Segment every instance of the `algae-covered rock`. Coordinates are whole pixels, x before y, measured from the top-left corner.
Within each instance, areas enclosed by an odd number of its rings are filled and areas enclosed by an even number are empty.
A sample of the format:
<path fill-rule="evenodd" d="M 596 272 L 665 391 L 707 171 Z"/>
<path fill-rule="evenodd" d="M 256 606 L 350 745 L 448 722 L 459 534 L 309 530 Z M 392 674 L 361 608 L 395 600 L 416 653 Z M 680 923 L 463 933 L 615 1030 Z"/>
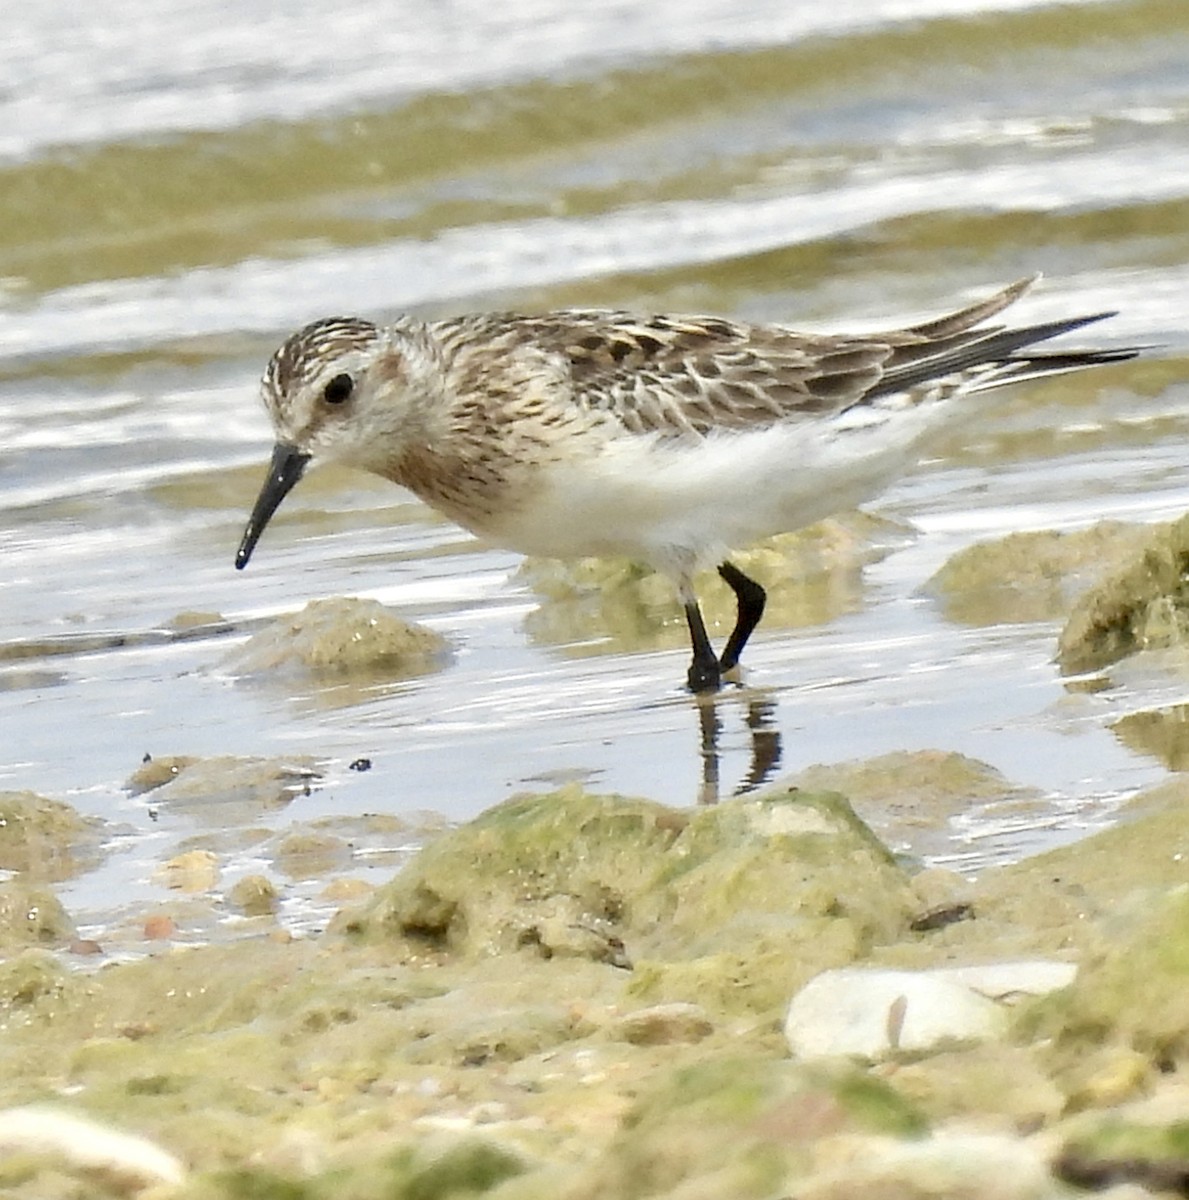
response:
<path fill-rule="evenodd" d="M 1066 614 L 1075 598 L 1133 552 L 1139 527 L 1115 521 L 1104 521 L 1081 531 L 1020 531 L 992 541 L 977 543 L 956 553 L 925 583 L 924 591 L 940 599 L 947 619 L 963 624 L 982 625 L 1056 620 Z"/>
<path fill-rule="evenodd" d="M 465 957 L 527 950 L 543 957 L 576 956 L 635 968 L 631 990 L 638 1000 L 696 1001 L 727 1009 L 763 1010 L 783 1004 L 792 988 L 819 970 L 851 961 L 874 942 L 892 937 L 906 922 L 913 901 L 906 879 L 883 847 L 837 796 L 782 792 L 684 814 L 644 800 L 588 795 L 575 787 L 546 795 L 513 798 L 430 845 L 362 911 L 343 918 L 339 927 L 356 935 L 397 939 L 408 953 L 431 951 Z"/>
<path fill-rule="evenodd" d="M 1137 650 L 1185 646 L 1189 639 L 1189 514 L 1172 523 L 1155 527 L 1140 537 L 1126 562 L 1080 598 L 1059 637 L 1057 660 L 1063 672 L 1076 673 L 1101 668 Z"/>
<path fill-rule="evenodd" d="M 5 1015 L 7 1024 L 18 1010 L 35 1008 L 45 1002 L 50 1006 L 70 994 L 76 985 L 76 980 L 68 969 L 49 951 L 39 948 L 29 948 L 0 961 L 0 1009 Z"/>
<path fill-rule="evenodd" d="M 811 1070 L 758 1058 L 718 1056 L 662 1075 L 624 1118 L 621 1129 L 572 1194 L 576 1198 L 679 1195 L 750 1198 L 800 1194 L 800 1184 L 813 1165 L 815 1140 L 834 1137 L 850 1139 L 869 1132 L 911 1136 L 924 1133 L 925 1123 L 917 1110 L 888 1085 L 851 1069 Z"/>
<path fill-rule="evenodd" d="M 154 790 L 172 781 L 183 771 L 199 760 L 193 756 L 178 755 L 174 756 L 155 756 L 146 754 L 141 763 L 123 785 L 133 796 Z"/>
<path fill-rule="evenodd" d="M 502 953 L 529 946 L 545 957 L 572 952 L 584 957 L 614 956 L 617 931 L 624 925 L 626 900 L 646 890 L 658 874 L 663 857 L 688 820 L 686 815 L 650 801 L 588 796 L 575 786 L 548 795 L 515 797 L 431 843 L 361 912 L 348 916 L 343 927 L 355 934 L 401 938 L 418 945 L 465 956 Z"/>
<path fill-rule="evenodd" d="M 1165 1124 L 1141 1123 L 1113 1116 L 1097 1119 L 1068 1139 L 1057 1160 L 1055 1169 L 1060 1178 L 1077 1187 L 1099 1190 L 1123 1183 L 1137 1184 L 1156 1192 L 1184 1195 L 1189 1191 L 1189 1120 L 1180 1120 Z"/>
<path fill-rule="evenodd" d="M 280 898 L 276 887 L 267 877 L 257 874 L 252 874 L 239 879 L 228 892 L 227 899 L 231 906 L 249 916 L 264 916 L 274 914 L 280 906 Z"/>
<path fill-rule="evenodd" d="M 223 665 L 237 673 L 249 675 L 296 669 L 318 673 L 348 674 L 355 673 L 401 677 L 426 673 L 442 663 L 447 647 L 446 639 L 431 629 L 405 621 L 377 601 L 343 597 L 312 601 L 302 611 L 279 618 L 226 656 Z"/>
<path fill-rule="evenodd" d="M 1142 907 L 1120 916 L 1112 937 L 1082 963 L 1072 986 L 1037 1002 L 1022 1014 L 1020 1029 L 1026 1034 L 1050 1043 L 1056 1069 L 1078 1084 L 1083 1079 L 1085 1056 L 1107 1044 L 1129 1048 L 1145 1056 L 1154 1070 L 1168 1071 L 1189 1061 L 1189 885 L 1183 884 L 1160 896 L 1150 896 Z"/>
<path fill-rule="evenodd" d="M 61 903 L 49 889 L 15 879 L 0 883 L 0 948 L 63 943 L 75 936 L 74 926 Z"/>
<path fill-rule="evenodd" d="M 0 870 L 21 872 L 38 881 L 59 882 L 77 875 L 95 864 L 102 823 L 97 820 L 85 818 L 67 803 L 29 792 L 0 791 Z"/>

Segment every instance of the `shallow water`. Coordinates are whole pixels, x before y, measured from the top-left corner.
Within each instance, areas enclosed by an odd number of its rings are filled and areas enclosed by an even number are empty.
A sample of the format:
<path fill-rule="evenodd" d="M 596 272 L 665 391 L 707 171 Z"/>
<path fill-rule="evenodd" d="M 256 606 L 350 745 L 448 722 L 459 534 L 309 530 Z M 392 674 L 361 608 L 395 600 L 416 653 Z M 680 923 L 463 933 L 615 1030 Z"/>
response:
<path fill-rule="evenodd" d="M 1122 798 L 1162 775 L 1160 764 L 1125 747 L 1108 724 L 1152 699 L 1126 692 L 1071 696 L 1052 665 L 1054 625 L 956 627 L 918 588 L 954 550 L 1018 528 L 1071 528 L 1108 516 L 1157 521 L 1189 508 L 1183 448 L 1189 425 L 1189 8 L 1180 0 L 1045 5 L 1021 0 L 652 4 L 455 3 L 399 8 L 287 0 L 257 10 L 214 0 L 176 6 L 121 0 L 91 11 L 44 3 L 13 14 L 0 53 L 0 622 L 0 788 L 34 788 L 120 824 L 108 866 L 67 888 L 66 903 L 83 919 L 161 892 L 148 876 L 197 826 L 123 790 L 143 754 L 309 754 L 328 762 L 327 784 L 260 821 L 273 826 L 335 814 L 432 810 L 463 819 L 516 790 L 570 779 L 679 804 L 733 792 L 756 775 L 908 748 L 960 750 L 1047 794 L 1042 813 L 971 812 L 930 855 L 970 870 L 1068 839 L 1107 820 Z M 1022 318 L 1119 308 L 1094 339 L 1157 344 L 1150 359 L 1004 395 L 877 503 L 879 513 L 916 527 L 866 567 L 852 561 L 821 577 L 804 616 L 766 622 L 747 652 L 747 689 L 726 693 L 710 714 L 680 690 L 687 652 L 677 609 L 625 629 L 542 610 L 514 555 L 480 546 L 391 486 L 347 473 L 314 473 L 294 492 L 243 574 L 231 562 L 271 444 L 255 381 L 276 343 L 297 324 L 331 312 L 442 314 L 471 308 L 599 305 L 717 312 L 821 328 L 869 327 L 932 314 L 1036 269 L 1049 276 Z M 370 595 L 444 632 L 455 650 L 445 671 L 371 689 L 237 683 L 219 660 L 254 620 L 332 594 Z M 236 632 L 179 639 L 160 632 L 183 610 L 221 613 Z M 1174 680 L 1158 698 L 1162 707 L 1186 700 Z"/>

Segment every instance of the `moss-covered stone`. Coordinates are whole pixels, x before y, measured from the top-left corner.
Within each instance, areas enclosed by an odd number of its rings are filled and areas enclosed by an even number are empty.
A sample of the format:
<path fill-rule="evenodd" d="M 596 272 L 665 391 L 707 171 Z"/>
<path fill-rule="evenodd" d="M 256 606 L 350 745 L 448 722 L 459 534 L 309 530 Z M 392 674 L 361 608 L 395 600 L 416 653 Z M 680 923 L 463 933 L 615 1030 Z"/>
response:
<path fill-rule="evenodd" d="M 1182 930 L 1189 927 L 1184 861 L 1189 861 L 1189 780 L 1136 799 L 1118 827 L 972 884 L 976 919 L 922 932 L 908 928 L 920 898 L 884 849 L 837 795 L 789 789 L 692 812 L 571 789 L 518 798 L 435 840 L 360 912 L 344 916 L 327 936 L 282 942 L 271 937 L 182 951 L 158 942 L 147 959 L 76 971 L 36 945 L 13 956 L 0 972 L 0 1108 L 65 1094 L 101 1122 L 150 1138 L 194 1170 L 177 1200 L 273 1196 L 344 1200 L 476 1194 L 499 1200 L 568 1200 L 665 1195 L 681 1197 L 999 1195 L 1004 1177 L 1028 1200 L 1058 1187 L 1046 1170 L 1053 1141 L 1082 1136 L 1068 1109 L 1094 1110 L 1175 1085 L 1189 1043 Z M 863 962 L 967 963 L 1056 949 L 1082 957 L 1077 983 L 1048 1002 L 1018 1010 L 1016 1043 L 953 1049 L 873 1067 L 812 1067 L 789 1059 L 778 1018 L 799 983 L 825 966 Z M 52 1185 L 48 1168 L 25 1159 L 0 1164 L 0 1185 L 32 1200 Z M 961 1132 L 974 1120 L 1004 1133 L 977 1146 Z M 940 756 L 936 765 L 976 788 L 982 775 Z M 887 771 L 852 769 L 852 785 L 888 783 Z M 911 760 L 889 778 L 910 781 L 923 763 Z M 1020 1139 L 1017 1132 L 1046 1126 L 1045 1139 Z"/>
<path fill-rule="evenodd" d="M 500 953 L 530 945 L 544 956 L 572 952 L 613 957 L 615 932 L 623 923 L 625 902 L 653 884 L 665 852 L 686 824 L 686 815 L 649 801 L 589 796 L 574 786 L 548 795 L 515 797 L 430 844 L 363 909 L 340 922 L 340 928 L 356 936 L 402 939 L 420 948 L 430 948 L 467 956 Z M 595 938 L 591 945 L 573 936 L 586 930 Z"/>
<path fill-rule="evenodd" d="M 50 889 L 29 884 L 17 878 L 0 884 L 0 949 L 32 945 L 62 944 L 73 937 L 75 932 L 73 923 L 59 900 Z"/>
<path fill-rule="evenodd" d="M 1059 637 L 1057 660 L 1064 672 L 1075 673 L 1101 668 L 1137 650 L 1185 646 L 1189 641 L 1189 514 L 1172 523 L 1153 528 L 1140 539 L 1127 562 L 1080 598 Z"/>
<path fill-rule="evenodd" d="M 464 957 L 527 950 L 544 957 L 575 956 L 635 968 L 631 993 L 639 1000 L 707 1000 L 724 1009 L 765 1010 L 783 1003 L 798 983 L 819 970 L 852 961 L 875 941 L 892 937 L 906 920 L 913 903 L 906 879 L 883 847 L 837 795 L 782 792 L 685 814 L 643 800 L 591 796 L 569 787 L 549 795 L 516 797 L 430 845 L 364 909 L 341 920 L 340 928 L 359 937 L 395 938 L 409 954 L 430 950 Z"/>
<path fill-rule="evenodd" d="M 280 897 L 276 887 L 267 877 L 259 874 L 253 874 L 244 877 L 237 881 L 228 892 L 227 899 L 231 906 L 248 916 L 258 917 L 271 915 L 276 912 L 280 906 Z"/>
<path fill-rule="evenodd" d="M 1017 819 L 1027 812 L 1042 813 L 1046 798 L 1040 790 L 1016 785 L 990 765 L 953 751 L 923 750 L 899 751 L 851 762 L 811 765 L 785 781 L 807 791 L 834 791 L 842 793 L 861 816 L 889 845 L 911 843 L 923 853 L 952 849 L 951 821 L 969 814 L 973 806 L 1008 811 Z"/>
<path fill-rule="evenodd" d="M 67 803 L 28 792 L 0 791 L 0 870 L 21 872 L 32 882 L 57 882 L 70 878 L 95 865 L 103 823 L 82 816 Z"/>
<path fill-rule="evenodd" d="M 848 1067 L 835 1072 L 810 1070 L 759 1058 L 720 1056 L 667 1073 L 655 1083 L 626 1115 L 621 1129 L 604 1154 L 569 1195 L 574 1200 L 610 1196 L 627 1199 L 680 1193 L 682 1183 L 694 1186 L 694 1194 L 741 1198 L 780 1195 L 812 1166 L 813 1144 L 818 1138 L 887 1131 L 902 1136 L 923 1133 L 926 1124 L 920 1114 L 890 1086 Z M 712 1190 L 700 1192 L 695 1180 Z"/>
<path fill-rule="evenodd" d="M 237 673 L 251 675 L 295 670 L 342 675 L 362 673 L 396 678 L 422 674 L 444 663 L 448 644 L 438 632 L 405 621 L 377 601 L 345 597 L 335 597 L 310 602 L 302 611 L 279 618 L 226 656 L 224 665 Z"/>
<path fill-rule="evenodd" d="M 1097 952 L 1083 962 L 1073 985 L 1029 1006 L 1020 1017 L 1020 1032 L 1031 1038 L 1044 1040 L 1049 1046 L 1057 1076 L 1065 1076 L 1070 1090 L 1082 1081 L 1085 1055 L 1105 1045 L 1127 1047 L 1146 1057 L 1153 1071 L 1170 1070 L 1189 1061 L 1189 885 L 1182 885 L 1159 897 L 1150 897 L 1141 910 L 1131 910 Z"/>

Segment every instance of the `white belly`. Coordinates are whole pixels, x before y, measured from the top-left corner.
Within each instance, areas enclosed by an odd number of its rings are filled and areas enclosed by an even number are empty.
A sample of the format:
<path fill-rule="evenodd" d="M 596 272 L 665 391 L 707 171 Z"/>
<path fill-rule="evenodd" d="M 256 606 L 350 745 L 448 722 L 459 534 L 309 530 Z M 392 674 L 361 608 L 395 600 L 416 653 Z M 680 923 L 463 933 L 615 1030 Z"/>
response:
<path fill-rule="evenodd" d="M 919 408 L 871 424 L 847 427 L 846 421 L 804 422 L 751 432 L 718 434 L 699 442 L 678 442 L 628 435 L 604 447 L 599 453 L 550 466 L 532 498 L 482 532 L 505 545 L 524 553 L 566 558 L 593 555 L 624 555 L 677 575 L 721 560 L 728 551 L 763 537 L 799 528 L 871 498 L 916 461 L 920 440 L 938 421 L 938 406 L 929 406 L 927 418 Z"/>

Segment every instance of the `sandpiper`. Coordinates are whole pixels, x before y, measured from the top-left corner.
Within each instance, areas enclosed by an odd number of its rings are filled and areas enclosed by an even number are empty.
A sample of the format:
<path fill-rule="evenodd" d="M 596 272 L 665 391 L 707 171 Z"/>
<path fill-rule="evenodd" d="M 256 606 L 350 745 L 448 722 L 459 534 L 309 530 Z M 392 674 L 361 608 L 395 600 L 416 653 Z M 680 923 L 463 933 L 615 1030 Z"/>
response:
<path fill-rule="evenodd" d="M 269 361 L 261 391 L 277 435 L 271 465 L 237 551 L 236 566 L 243 569 L 274 510 L 313 460 L 335 460 L 391 479 L 481 538 L 523 553 L 560 557 L 625 555 L 672 577 L 689 626 L 693 655 L 686 681 L 693 692 L 714 690 L 734 666 L 764 610 L 765 591 L 725 558 L 729 550 L 769 535 L 796 529 L 869 499 L 915 462 L 927 437 L 964 408 L 960 398 L 1027 379 L 1128 359 L 1136 348 L 1037 350 L 1033 346 L 1114 314 L 1100 313 L 1014 328 L 984 324 L 1020 297 L 1036 281 L 1033 276 L 948 316 L 898 330 L 862 335 L 820 335 L 705 316 L 635 315 L 623 311 L 568 310 L 536 315 L 490 312 L 425 323 L 405 316 L 385 326 L 352 316 L 315 320 L 286 340 Z M 713 564 L 737 596 L 737 618 L 720 656 L 713 651 L 692 586 L 695 571 Z"/>

